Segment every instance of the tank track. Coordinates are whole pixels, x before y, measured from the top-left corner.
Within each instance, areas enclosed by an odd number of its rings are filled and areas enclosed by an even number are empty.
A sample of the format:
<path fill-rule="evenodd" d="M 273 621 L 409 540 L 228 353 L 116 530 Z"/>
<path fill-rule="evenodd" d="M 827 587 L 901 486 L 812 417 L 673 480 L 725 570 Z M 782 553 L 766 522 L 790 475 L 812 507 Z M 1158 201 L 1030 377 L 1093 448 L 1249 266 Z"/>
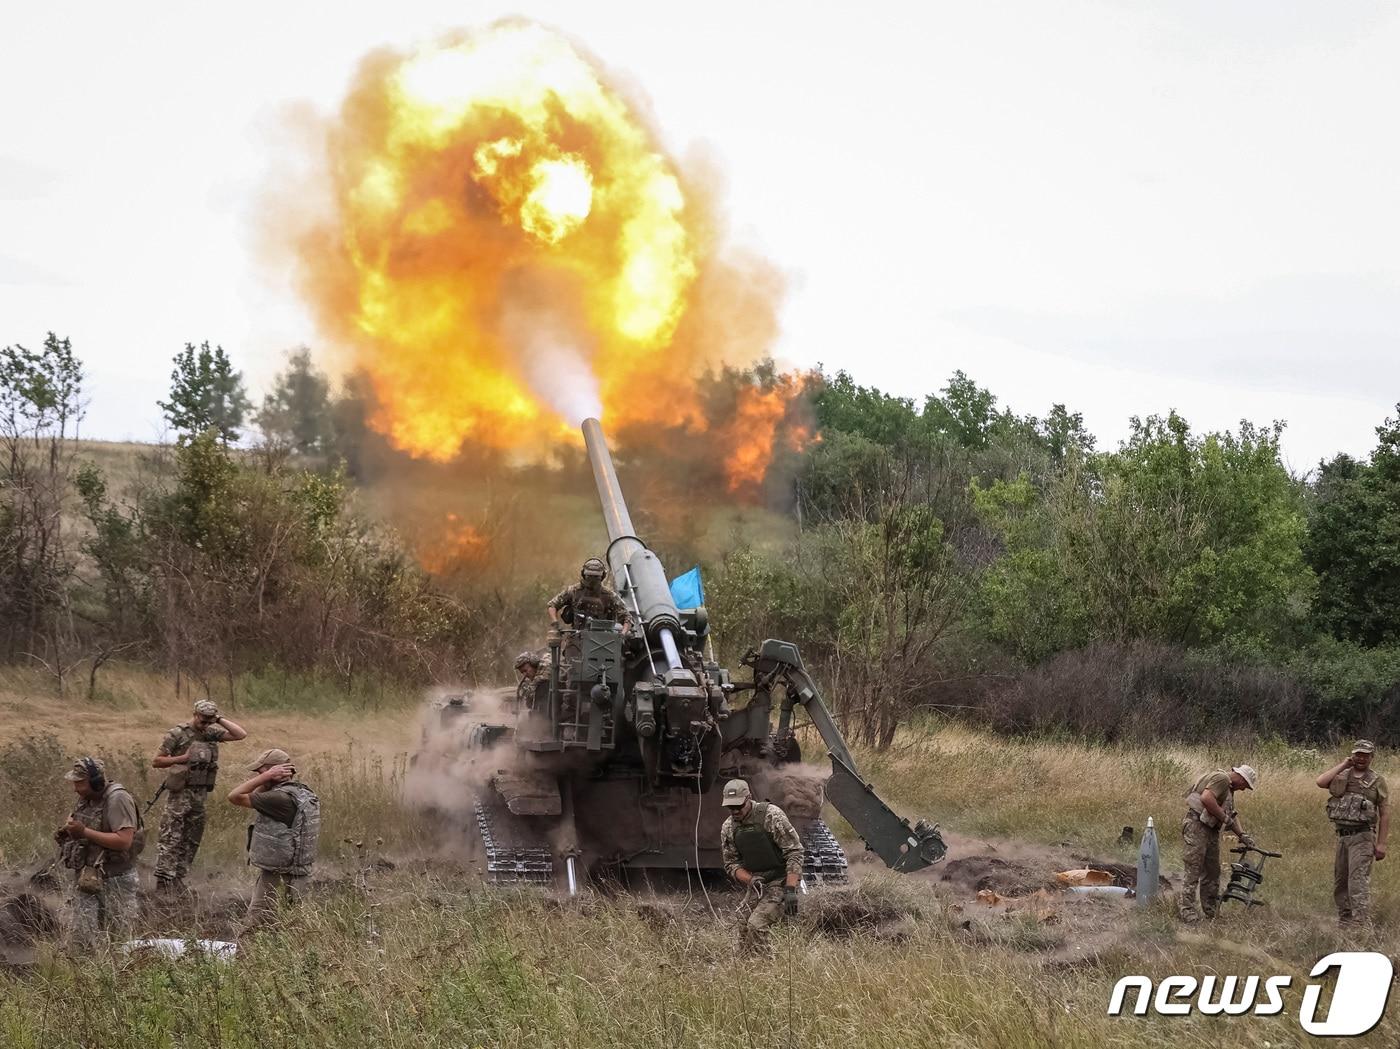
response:
<path fill-rule="evenodd" d="M 494 885 L 554 885 L 554 867 L 552 850 L 545 846 L 514 843 L 508 843 L 499 836 L 489 808 L 478 799 L 474 804 L 475 817 L 486 860 L 486 881 Z"/>
<path fill-rule="evenodd" d="M 815 818 L 800 833 L 805 852 L 804 865 L 804 877 L 809 885 L 839 885 L 848 883 L 848 865 L 844 851 L 823 820 Z"/>

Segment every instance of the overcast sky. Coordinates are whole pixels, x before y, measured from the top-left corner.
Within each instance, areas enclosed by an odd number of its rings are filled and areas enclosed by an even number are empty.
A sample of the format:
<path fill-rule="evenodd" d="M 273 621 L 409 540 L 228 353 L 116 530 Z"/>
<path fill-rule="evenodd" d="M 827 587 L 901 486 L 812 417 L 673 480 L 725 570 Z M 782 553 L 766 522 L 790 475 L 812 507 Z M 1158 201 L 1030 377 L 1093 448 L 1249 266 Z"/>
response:
<path fill-rule="evenodd" d="M 650 101 L 654 120 L 675 154 L 702 152 L 722 171 L 734 239 L 771 257 L 792 279 L 777 356 L 788 363 L 848 368 L 861 382 L 920 397 L 960 367 L 1018 411 L 1039 414 L 1057 400 L 1079 411 L 1108 447 L 1124 435 L 1128 416 L 1178 409 L 1199 429 L 1286 419 L 1286 457 L 1300 471 L 1339 450 L 1363 455 L 1400 396 L 1400 138 L 1393 129 L 1400 88 L 1400 19 L 1395 4 L 1089 0 L 865 5 L 802 3 L 437 3 L 402 0 L 393 4 L 9 4 L 0 19 L 0 343 L 38 344 L 49 328 L 70 336 L 90 371 L 92 436 L 153 439 L 172 354 L 186 341 L 222 342 L 259 390 L 288 346 L 317 339 L 295 294 L 256 260 L 252 241 L 260 190 L 278 162 L 278 130 L 292 106 L 334 111 L 361 56 L 511 14 L 533 16 L 569 32 Z"/>

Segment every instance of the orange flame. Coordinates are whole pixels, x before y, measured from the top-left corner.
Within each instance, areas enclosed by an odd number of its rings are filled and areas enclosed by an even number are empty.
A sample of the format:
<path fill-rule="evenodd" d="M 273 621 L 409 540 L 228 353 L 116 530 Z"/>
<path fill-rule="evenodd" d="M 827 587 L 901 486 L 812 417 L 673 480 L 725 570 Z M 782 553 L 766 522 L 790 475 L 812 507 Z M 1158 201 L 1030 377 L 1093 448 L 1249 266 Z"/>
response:
<path fill-rule="evenodd" d="M 367 421 L 398 448 L 416 456 L 448 461 L 468 442 L 536 455 L 562 439 L 575 440 L 580 419 L 598 414 L 612 431 L 651 422 L 709 430 L 695 398 L 697 374 L 714 362 L 747 363 L 768 350 L 781 283 L 768 266 L 719 256 L 715 221 L 702 192 L 686 180 L 619 93 L 565 38 L 531 22 L 511 21 L 402 54 L 378 53 L 366 59 L 328 137 L 331 214 L 296 237 L 301 277 L 322 328 L 372 382 L 376 405 Z M 751 425 L 732 424 L 734 486 L 761 474 L 770 457 L 774 426 L 763 420 L 779 412 L 770 390 L 744 409 Z"/>
<path fill-rule="evenodd" d="M 489 553 L 489 540 L 473 525 L 459 521 L 458 514 L 449 513 L 440 532 L 418 546 L 417 555 L 418 563 L 432 575 L 445 576 L 462 568 L 482 564 Z"/>
<path fill-rule="evenodd" d="M 786 422 L 791 409 L 800 392 L 800 382 L 791 375 L 783 375 L 772 388 L 750 387 L 740 389 L 733 419 L 726 428 L 725 441 L 730 450 L 726 463 L 725 475 L 730 493 L 739 493 L 756 488 L 763 482 L 773 457 L 780 426 Z M 810 430 L 801 423 L 790 423 L 784 427 L 788 448 L 798 452 L 811 441 Z"/>

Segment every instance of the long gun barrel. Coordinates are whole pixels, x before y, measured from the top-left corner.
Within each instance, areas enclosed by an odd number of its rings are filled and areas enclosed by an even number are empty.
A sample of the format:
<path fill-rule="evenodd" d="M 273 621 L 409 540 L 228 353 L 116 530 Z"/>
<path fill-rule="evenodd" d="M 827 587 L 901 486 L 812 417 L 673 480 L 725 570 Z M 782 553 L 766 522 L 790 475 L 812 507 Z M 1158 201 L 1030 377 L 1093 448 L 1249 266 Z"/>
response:
<path fill-rule="evenodd" d="M 636 535 L 600 422 L 595 417 L 583 421 L 582 430 L 610 540 L 606 558 L 614 578 L 626 601 L 635 607 L 646 635 L 661 645 L 671 669 L 682 666 L 674 637 L 680 626 L 680 615 L 671 593 L 665 570 L 659 560 Z"/>

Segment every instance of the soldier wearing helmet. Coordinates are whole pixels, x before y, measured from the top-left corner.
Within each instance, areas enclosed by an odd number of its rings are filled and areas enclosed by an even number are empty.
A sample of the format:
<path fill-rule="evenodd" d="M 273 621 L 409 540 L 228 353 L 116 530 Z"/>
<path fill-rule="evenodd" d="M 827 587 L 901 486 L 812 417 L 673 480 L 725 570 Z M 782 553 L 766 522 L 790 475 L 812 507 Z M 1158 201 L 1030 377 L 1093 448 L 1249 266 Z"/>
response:
<path fill-rule="evenodd" d="M 154 872 L 158 891 L 174 894 L 183 891 L 185 878 L 201 844 L 206 821 L 206 799 L 217 778 L 219 743 L 244 740 L 247 736 L 246 730 L 221 714 L 213 701 L 201 700 L 195 704 L 191 720 L 170 729 L 152 760 L 152 767 L 167 770 L 163 788 L 168 794 L 159 829 L 157 861 Z"/>
<path fill-rule="evenodd" d="M 721 829 L 721 853 L 726 872 L 746 889 L 742 921 L 739 928 L 739 947 L 742 952 L 753 952 L 768 945 L 770 928 L 785 915 L 796 916 L 798 902 L 797 889 L 802 876 L 805 853 L 800 837 L 782 809 L 769 802 L 754 802 L 747 781 L 735 778 L 725 785 L 721 804 L 731 811 Z"/>
<path fill-rule="evenodd" d="M 536 653 L 527 650 L 518 655 L 514 663 L 514 667 L 519 677 L 516 696 L 517 709 L 534 710 L 537 688 L 541 675 L 542 660 Z"/>
<path fill-rule="evenodd" d="M 1350 755 L 1339 764 L 1318 777 L 1315 784 L 1329 792 L 1325 813 L 1333 824 L 1338 838 L 1334 867 L 1334 896 L 1340 924 L 1344 926 L 1363 926 L 1370 921 L 1370 881 L 1373 863 L 1385 859 L 1390 819 L 1388 804 L 1388 786 L 1384 777 L 1372 767 L 1375 745 L 1369 739 L 1356 740 Z"/>
<path fill-rule="evenodd" d="M 620 596 L 604 582 L 608 569 L 600 558 L 590 557 L 581 567 L 579 583 L 565 588 L 548 603 L 547 612 L 553 630 L 559 630 L 561 621 L 567 626 L 582 626 L 582 618 L 622 621 L 625 630 L 631 630 L 630 618 Z"/>
<path fill-rule="evenodd" d="M 1202 774 L 1187 795 L 1188 810 L 1182 827 L 1185 880 L 1178 902 L 1179 916 L 1186 921 L 1200 921 L 1196 898 L 1199 892 L 1200 911 L 1210 919 L 1216 915 L 1219 903 L 1221 867 L 1219 838 L 1221 827 L 1231 830 L 1243 845 L 1254 846 L 1254 839 L 1244 832 L 1234 808 L 1234 793 L 1240 789 L 1254 790 L 1258 782 L 1258 773 L 1248 764 Z"/>

